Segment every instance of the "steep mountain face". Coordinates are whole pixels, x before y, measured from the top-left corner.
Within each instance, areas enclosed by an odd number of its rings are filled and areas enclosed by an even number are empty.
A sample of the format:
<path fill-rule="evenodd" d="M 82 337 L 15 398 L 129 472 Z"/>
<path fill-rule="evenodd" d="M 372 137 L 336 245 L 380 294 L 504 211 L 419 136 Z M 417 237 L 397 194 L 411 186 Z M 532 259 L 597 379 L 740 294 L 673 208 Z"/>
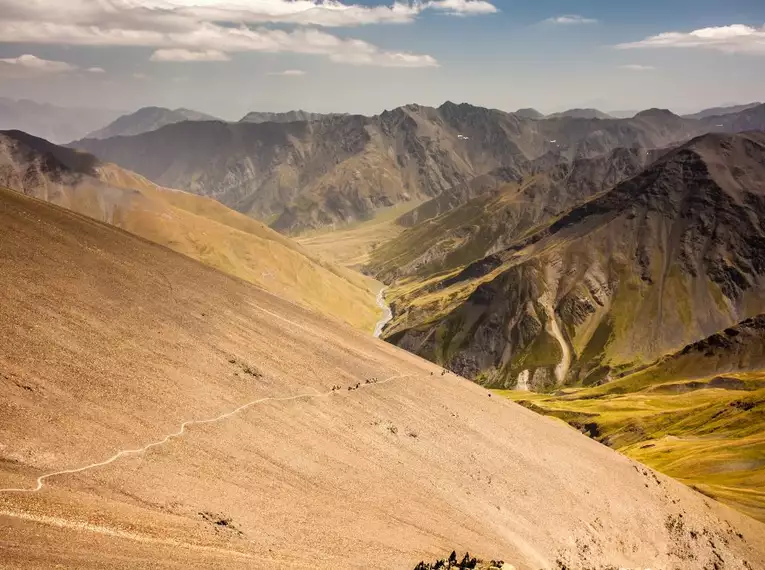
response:
<path fill-rule="evenodd" d="M 765 233 L 759 221 L 765 216 L 765 133 L 734 135 L 707 135 L 669 152 L 640 173 L 538 228 L 526 233 L 510 232 L 502 244 L 474 263 L 445 265 L 439 275 L 405 279 L 392 291 L 395 319 L 385 333 L 391 341 L 490 385 L 542 390 L 573 383 L 596 384 L 611 379 L 621 371 L 645 365 L 659 357 L 763 311 L 765 300 Z"/>
<path fill-rule="evenodd" d="M 300 110 L 284 112 L 251 112 L 244 116 L 239 122 L 261 123 L 270 122 L 285 123 L 301 121 L 313 121 L 328 117 L 342 116 L 344 114 L 334 113 L 325 114 L 310 112 Z"/>
<path fill-rule="evenodd" d="M 121 113 L 115 110 L 91 108 L 65 108 L 36 102 L 29 100 L 13 100 L 5 98 L 0 98 L 0 129 L 11 130 L 20 130 L 52 141 L 61 144 L 80 139 L 88 133 L 103 126 L 116 118 Z"/>
<path fill-rule="evenodd" d="M 304 304 L 325 314 L 336 316 L 360 328 L 371 331 L 380 315 L 367 279 L 316 259 L 295 243 L 260 223 L 227 208 L 214 200 L 158 186 L 140 176 L 111 164 L 103 163 L 90 154 L 61 147 L 21 132 L 0 132 L 0 186 L 56 204 L 98 220 L 109 223 L 259 286 L 294 302 Z"/>
<path fill-rule="evenodd" d="M 566 118 L 534 120 L 501 111 L 448 102 L 437 109 L 410 104 L 374 117 L 348 116 L 325 117 L 311 122 L 270 123 L 181 123 L 133 137 L 81 141 L 73 145 L 149 177 L 154 182 L 214 198 L 239 211 L 265 221 L 281 232 L 297 232 L 371 217 L 377 209 L 402 202 L 427 199 L 498 168 L 516 168 L 551 153 L 567 160 L 600 156 L 618 148 L 656 148 L 681 142 L 710 129 L 699 121 L 683 119 L 667 112 L 644 113 L 630 120 Z"/>
<path fill-rule="evenodd" d="M 397 238 L 374 249 L 368 269 L 385 281 L 406 278 L 423 278 L 472 263 L 504 249 L 522 236 L 551 221 L 569 209 L 611 188 L 618 183 L 638 173 L 663 152 L 638 149 L 619 149 L 602 157 L 565 161 L 559 156 L 550 154 L 515 168 L 498 169 L 447 191 L 398 219 L 401 225 L 412 227 Z"/>
<path fill-rule="evenodd" d="M 88 134 L 86 138 L 95 139 L 106 139 L 111 137 L 135 135 L 156 130 L 164 126 L 185 121 L 215 121 L 220 120 L 215 117 L 195 111 L 181 108 L 173 110 L 159 107 L 145 107 L 133 113 L 121 116 L 112 123 L 103 128 Z"/>

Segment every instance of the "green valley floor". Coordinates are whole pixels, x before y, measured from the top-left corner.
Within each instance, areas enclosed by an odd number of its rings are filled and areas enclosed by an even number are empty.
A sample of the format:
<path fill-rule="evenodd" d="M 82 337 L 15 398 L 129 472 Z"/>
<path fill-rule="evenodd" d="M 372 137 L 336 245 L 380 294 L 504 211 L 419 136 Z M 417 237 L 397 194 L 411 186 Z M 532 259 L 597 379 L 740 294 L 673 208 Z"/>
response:
<path fill-rule="evenodd" d="M 500 394 L 542 414 L 559 418 L 597 440 L 655 469 L 679 480 L 700 492 L 723 502 L 761 521 L 765 521 L 765 372 L 729 374 L 702 379 L 656 383 L 640 391 L 629 393 L 604 393 L 602 389 L 567 389 L 551 394 L 497 390 Z"/>

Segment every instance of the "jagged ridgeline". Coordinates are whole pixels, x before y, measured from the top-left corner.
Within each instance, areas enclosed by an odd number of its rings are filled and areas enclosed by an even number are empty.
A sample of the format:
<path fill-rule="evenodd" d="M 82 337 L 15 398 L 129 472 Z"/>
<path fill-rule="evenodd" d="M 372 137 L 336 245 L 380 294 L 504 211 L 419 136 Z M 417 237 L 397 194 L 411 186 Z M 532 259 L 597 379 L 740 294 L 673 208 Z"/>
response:
<path fill-rule="evenodd" d="M 760 222 L 765 215 L 765 134 L 706 135 L 671 150 L 645 155 L 629 153 L 577 162 L 559 171 L 525 178 L 523 182 L 479 195 L 436 219 L 414 226 L 375 253 L 371 269 L 397 285 L 390 291 L 395 317 L 385 334 L 390 341 L 490 386 L 543 390 L 566 384 L 598 384 L 645 365 L 765 310 L 765 233 Z"/>
<path fill-rule="evenodd" d="M 648 110 L 622 120 L 585 110 L 544 118 L 527 112 L 515 113 L 448 102 L 437 108 L 409 104 L 371 117 L 356 115 L 322 115 L 310 113 L 274 114 L 254 113 L 237 123 L 183 119 L 182 113 L 165 111 L 161 118 L 148 117 L 153 131 L 138 134 L 134 125 L 109 132 L 136 136 L 113 136 L 104 140 L 89 138 L 71 145 L 141 174 L 155 183 L 214 198 L 233 209 L 267 223 L 282 233 L 293 233 L 371 219 L 379 209 L 398 204 L 427 200 L 498 168 L 523 169 L 528 162 L 553 157 L 567 161 L 604 155 L 618 148 L 657 148 L 677 144 L 712 130 L 737 131 L 763 125 L 765 106 L 754 107 L 724 117 L 684 118 L 663 110 Z M 157 128 L 160 120 L 175 123 Z"/>

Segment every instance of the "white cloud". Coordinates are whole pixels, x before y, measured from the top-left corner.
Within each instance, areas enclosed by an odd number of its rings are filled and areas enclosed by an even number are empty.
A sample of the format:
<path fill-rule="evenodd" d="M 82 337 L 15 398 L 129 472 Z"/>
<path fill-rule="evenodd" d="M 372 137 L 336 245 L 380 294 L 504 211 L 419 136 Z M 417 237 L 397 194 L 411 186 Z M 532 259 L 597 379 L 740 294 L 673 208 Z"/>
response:
<path fill-rule="evenodd" d="M 292 69 L 282 70 L 284 71 L 275 72 L 271 72 L 267 74 L 273 76 L 281 76 L 292 77 L 305 76 L 306 72 L 302 70 Z"/>
<path fill-rule="evenodd" d="M 135 0 L 69 0 L 64 8 L 59 0 L 0 0 L 0 42 L 100 46 L 130 46 L 155 48 L 153 61 L 222 61 L 235 52 L 299 53 L 320 55 L 341 63 L 398 67 L 432 67 L 438 64 L 432 56 L 384 50 L 361 40 L 340 37 L 302 25 L 341 26 L 410 21 L 423 10 L 432 9 L 454 14 L 487 13 L 495 8 L 485 0 L 434 0 L 430 2 L 371 7 L 342 4 L 334 0 L 315 2 L 308 0 L 239 0 L 239 4 L 212 0 L 154 0 L 150 2 Z M 287 29 L 264 28 L 263 22 L 292 23 L 294 27 Z M 222 25 L 220 21 L 239 22 L 239 26 Z"/>
<path fill-rule="evenodd" d="M 731 53 L 745 53 L 757 55 L 765 55 L 765 26 L 758 28 L 740 24 L 735 24 L 726 26 L 711 27 L 694 30 L 690 32 L 667 32 L 652 36 L 640 41 L 617 44 L 617 49 L 694 48 L 711 49 Z"/>
<path fill-rule="evenodd" d="M 104 69 L 100 67 L 91 67 L 86 69 L 87 72 L 97 74 L 101 74 L 106 73 L 105 69 Z"/>
<path fill-rule="evenodd" d="M 580 15 L 561 15 L 563 16 L 552 17 L 544 21 L 550 23 L 564 25 L 572 25 L 593 24 L 598 22 L 598 19 L 587 18 Z"/>
<path fill-rule="evenodd" d="M 137 72 L 132 74 L 132 77 L 137 80 L 144 80 L 148 79 L 148 76 L 147 75 L 142 73 Z"/>
<path fill-rule="evenodd" d="M 498 13 L 498 9 L 491 3 L 483 0 L 432 0 L 424 5 L 425 8 L 429 8 L 434 10 L 443 11 L 455 15 L 467 16 L 468 15 L 477 15 Z"/>
<path fill-rule="evenodd" d="M 421 12 L 431 9 L 457 15 L 474 15 L 489 14 L 498 12 L 497 8 L 487 0 L 444 0 L 416 1 L 407 3 L 395 1 L 389 5 L 370 6 L 358 4 L 344 4 L 336 0 L 252 0 L 236 4 L 223 0 L 207 0 L 203 2 L 196 0 L 168 0 L 164 2 L 160 0 L 147 6 L 167 9 L 169 7 L 179 14 L 192 15 L 208 21 L 233 21 L 243 23 L 280 23 L 334 27 L 347 27 L 374 24 L 403 24 L 413 22 Z"/>
<path fill-rule="evenodd" d="M 375 24 L 406 24 L 414 21 L 424 8 L 424 4 L 405 4 L 397 2 L 389 6 L 346 5 L 336 1 L 316 2 L 305 0 L 286 1 L 282 0 L 261 0 L 250 5 L 234 5 L 221 2 L 209 2 L 201 6 L 199 2 L 185 2 L 175 0 L 171 3 L 177 6 L 174 12 L 208 21 L 232 21 L 249 24 L 275 23 L 327 27 L 351 27 Z"/>
<path fill-rule="evenodd" d="M 9 66 L 14 68 L 43 74 L 52 73 L 59 73 L 76 70 L 77 67 L 68 63 L 59 61 L 54 61 L 42 59 L 30 54 L 26 54 L 15 58 L 0 59 L 0 63 L 5 67 Z"/>
<path fill-rule="evenodd" d="M 32 21 L 69 22 L 98 26 L 141 27 L 149 24 L 166 29 L 185 25 L 188 21 L 231 22 L 242 24 L 256 24 L 271 23 L 329 27 L 349 27 L 376 24 L 404 24 L 413 22 L 423 11 L 432 10 L 465 15 L 489 14 L 499 12 L 489 0 L 414 0 L 410 2 L 393 1 L 390 5 L 345 4 L 337 0 L 82 0 L 0 0 L 0 11 L 5 19 L 11 21 Z"/>
<path fill-rule="evenodd" d="M 215 62 L 230 61 L 230 56 L 223 52 L 216 50 L 195 51 L 186 49 L 159 49 L 154 52 L 150 58 L 151 61 L 160 62 Z"/>
<path fill-rule="evenodd" d="M 627 64 L 619 66 L 622 69 L 636 71 L 651 71 L 656 69 L 654 66 L 637 64 Z"/>
<path fill-rule="evenodd" d="M 417 55 L 402 53 L 383 52 L 376 50 L 340 51 L 330 55 L 330 59 L 335 62 L 361 66 L 368 65 L 373 65 L 383 67 L 402 67 L 406 68 L 431 67 L 439 67 L 437 60 L 429 55 Z"/>

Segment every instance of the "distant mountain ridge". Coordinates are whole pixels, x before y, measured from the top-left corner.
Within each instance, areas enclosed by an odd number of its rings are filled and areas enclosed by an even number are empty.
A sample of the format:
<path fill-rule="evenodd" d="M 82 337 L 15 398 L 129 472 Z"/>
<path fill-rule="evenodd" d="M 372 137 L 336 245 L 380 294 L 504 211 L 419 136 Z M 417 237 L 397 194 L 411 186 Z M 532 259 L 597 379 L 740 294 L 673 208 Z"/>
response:
<path fill-rule="evenodd" d="M 409 104 L 372 117 L 357 115 L 327 116 L 311 121 L 251 123 L 183 122 L 135 136 L 72 143 L 104 159 L 136 171 L 157 183 L 214 198 L 228 206 L 263 221 L 282 232 L 290 233 L 368 219 L 380 208 L 407 201 L 429 199 L 496 168 L 510 168 L 553 152 L 567 161 L 606 154 L 617 148 L 657 148 L 675 144 L 714 130 L 734 132 L 765 126 L 765 105 L 717 119 L 691 120 L 660 110 L 644 111 L 629 119 L 581 118 L 528 119 L 503 111 L 447 102 L 437 108 Z"/>
<path fill-rule="evenodd" d="M 761 102 L 754 102 L 752 103 L 708 108 L 693 114 L 683 115 L 687 118 L 698 119 L 704 119 L 712 117 L 733 114 L 748 110 L 761 105 Z"/>
<path fill-rule="evenodd" d="M 259 123 L 271 122 L 282 123 L 286 123 L 300 121 L 314 121 L 329 117 L 343 116 L 343 113 L 317 113 L 300 110 L 294 110 L 286 112 L 250 112 L 241 119 L 240 122 Z"/>
<path fill-rule="evenodd" d="M 569 118 L 580 119 L 610 119 L 615 118 L 608 114 L 597 109 L 590 108 L 586 109 L 571 109 L 561 112 L 551 114 L 546 116 L 547 119 Z"/>
<path fill-rule="evenodd" d="M 192 110 L 181 108 L 173 110 L 160 107 L 144 107 L 133 113 L 121 116 L 112 123 L 103 128 L 88 134 L 86 138 L 99 139 L 106 139 L 111 137 L 136 135 L 156 130 L 167 125 L 185 121 L 216 121 L 221 119 Z"/>
<path fill-rule="evenodd" d="M 514 114 L 520 117 L 531 119 L 541 119 L 545 117 L 544 114 L 533 108 L 522 108 L 514 112 Z"/>
<path fill-rule="evenodd" d="M 27 100 L 16 100 L 0 97 L 0 130 L 20 130 L 52 141 L 59 144 L 63 144 L 82 138 L 92 131 L 102 127 L 120 115 L 121 111 L 108 109 L 63 107 Z"/>

